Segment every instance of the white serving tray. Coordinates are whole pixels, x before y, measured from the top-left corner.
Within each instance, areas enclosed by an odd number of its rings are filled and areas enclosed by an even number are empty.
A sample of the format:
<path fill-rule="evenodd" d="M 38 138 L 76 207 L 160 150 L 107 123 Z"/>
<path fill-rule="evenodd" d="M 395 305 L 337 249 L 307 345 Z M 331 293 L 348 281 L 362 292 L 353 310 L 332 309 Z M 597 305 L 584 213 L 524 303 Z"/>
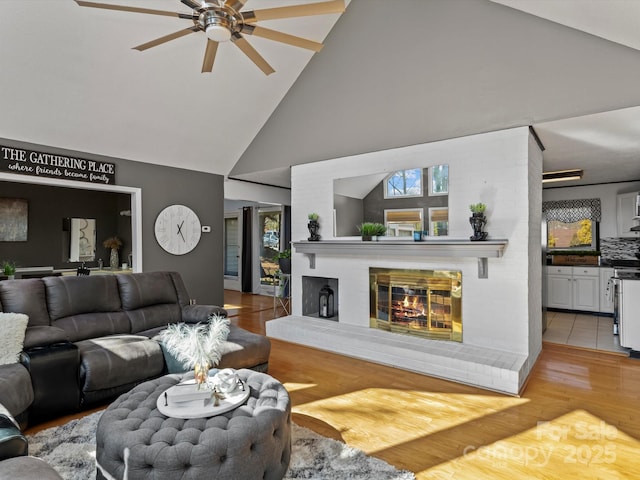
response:
<path fill-rule="evenodd" d="M 194 379 L 190 379 L 170 388 L 158 397 L 157 402 L 157 409 L 165 416 L 184 419 L 210 417 L 225 413 L 243 404 L 250 394 L 250 387 L 241 381 L 244 391 L 239 384 L 235 392 L 224 394 L 224 399 L 218 399 L 218 406 L 214 406 L 213 398 L 207 400 L 204 405 L 194 406 L 171 406 L 167 404 L 165 395 L 170 396 L 173 390 L 181 388 L 180 385 L 196 383 Z"/>

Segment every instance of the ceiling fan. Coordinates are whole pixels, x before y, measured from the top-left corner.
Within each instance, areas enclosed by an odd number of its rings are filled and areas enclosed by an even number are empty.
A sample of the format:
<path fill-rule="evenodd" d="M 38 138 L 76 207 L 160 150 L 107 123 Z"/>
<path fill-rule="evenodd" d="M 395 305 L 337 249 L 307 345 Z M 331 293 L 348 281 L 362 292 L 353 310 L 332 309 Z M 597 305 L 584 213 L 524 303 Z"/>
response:
<path fill-rule="evenodd" d="M 212 71 L 219 43 L 230 41 L 234 44 L 259 68 L 267 75 L 275 71 L 266 61 L 250 44 L 243 35 L 252 35 L 318 52 L 323 47 L 321 43 L 255 25 L 258 21 L 338 13 L 342 13 L 345 9 L 344 0 L 334 0 L 310 4 L 241 11 L 247 0 L 180 0 L 183 4 L 192 9 L 192 13 L 188 14 L 143 8 L 115 5 L 79 0 L 75 0 L 79 6 L 175 17 L 192 20 L 194 25 L 137 46 L 132 48 L 142 51 L 195 32 L 206 32 L 207 42 L 202 68 L 203 73 Z"/>

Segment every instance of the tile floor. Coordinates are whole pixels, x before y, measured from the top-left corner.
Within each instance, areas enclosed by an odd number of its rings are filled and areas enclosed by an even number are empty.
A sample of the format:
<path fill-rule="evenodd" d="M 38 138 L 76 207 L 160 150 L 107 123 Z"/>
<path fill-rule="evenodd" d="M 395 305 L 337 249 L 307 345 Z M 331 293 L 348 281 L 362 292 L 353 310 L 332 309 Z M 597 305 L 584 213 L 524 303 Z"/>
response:
<path fill-rule="evenodd" d="M 613 335 L 613 318 L 611 317 L 579 313 L 547 311 L 547 329 L 543 334 L 543 341 L 599 350 L 623 353 L 628 353 L 629 349 L 621 347 L 619 343 L 619 337 Z"/>

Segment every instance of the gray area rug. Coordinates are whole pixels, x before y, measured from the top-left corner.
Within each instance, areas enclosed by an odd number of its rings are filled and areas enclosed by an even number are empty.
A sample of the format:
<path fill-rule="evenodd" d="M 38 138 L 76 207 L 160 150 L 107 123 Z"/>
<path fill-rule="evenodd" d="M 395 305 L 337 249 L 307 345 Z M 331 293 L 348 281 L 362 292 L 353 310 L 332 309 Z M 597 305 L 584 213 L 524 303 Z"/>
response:
<path fill-rule="evenodd" d="M 415 475 L 406 471 L 401 471 L 381 460 L 368 456 L 363 452 L 337 441 L 323 437 L 308 429 L 292 424 L 292 454 L 289 470 L 284 479 L 336 480 L 415 480 Z M 65 480 L 87 480 L 95 478 L 95 433 L 98 420 L 102 412 L 97 412 L 77 420 L 73 420 L 64 425 L 44 430 L 28 437 L 29 443 L 29 454 L 43 459 L 55 468 Z"/>

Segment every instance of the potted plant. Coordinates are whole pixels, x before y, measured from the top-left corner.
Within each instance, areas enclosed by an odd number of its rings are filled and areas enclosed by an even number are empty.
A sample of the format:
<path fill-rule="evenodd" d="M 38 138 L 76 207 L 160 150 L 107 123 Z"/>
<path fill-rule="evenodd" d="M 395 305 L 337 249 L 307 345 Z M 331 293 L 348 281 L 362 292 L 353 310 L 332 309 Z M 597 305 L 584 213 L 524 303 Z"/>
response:
<path fill-rule="evenodd" d="M 10 279 L 14 279 L 15 277 L 16 267 L 15 262 L 8 260 L 4 260 L 2 264 L 2 268 L 4 275 L 5 275 Z"/>
<path fill-rule="evenodd" d="M 309 241 L 316 241 L 320 240 L 320 235 L 318 235 L 319 225 L 318 219 L 319 217 L 317 213 L 309 213 L 308 216 L 309 222 L 308 227 L 310 234 Z"/>
<path fill-rule="evenodd" d="M 376 240 L 378 236 L 384 236 L 386 233 L 386 226 L 383 224 L 375 222 L 364 222 L 358 226 L 358 230 L 360 231 L 363 241 L 367 241 Z"/>
<path fill-rule="evenodd" d="M 488 233 L 483 231 L 483 228 L 486 223 L 486 218 L 484 214 L 486 208 L 486 204 L 482 203 L 478 203 L 472 204 L 469 207 L 473 215 L 468 219 L 473 229 L 474 233 L 470 238 L 470 240 L 475 241 L 479 241 L 486 240 Z"/>
<path fill-rule="evenodd" d="M 486 209 L 486 204 L 482 203 L 477 203 L 475 204 L 471 204 L 469 207 L 473 215 L 483 215 Z"/>
<path fill-rule="evenodd" d="M 279 267 L 281 272 L 285 274 L 291 274 L 291 249 L 286 249 L 277 253 L 274 259 L 278 261 Z"/>
<path fill-rule="evenodd" d="M 218 364 L 222 356 L 222 347 L 229 333 L 229 319 L 211 313 L 207 322 L 191 325 L 184 323 L 171 324 L 160 333 L 159 337 L 165 349 L 170 353 L 187 368 L 193 368 L 195 380 L 199 389 L 201 385 L 207 383 L 209 369 Z"/>

